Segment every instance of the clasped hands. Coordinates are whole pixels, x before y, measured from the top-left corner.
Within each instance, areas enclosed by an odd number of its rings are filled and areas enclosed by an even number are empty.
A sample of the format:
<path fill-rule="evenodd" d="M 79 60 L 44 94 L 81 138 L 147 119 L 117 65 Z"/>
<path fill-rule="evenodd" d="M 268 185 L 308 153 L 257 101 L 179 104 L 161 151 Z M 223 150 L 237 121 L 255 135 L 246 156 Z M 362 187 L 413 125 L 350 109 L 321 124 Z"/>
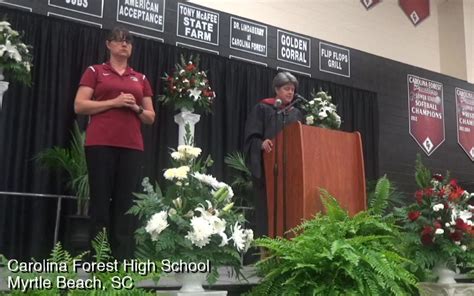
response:
<path fill-rule="evenodd" d="M 118 108 L 123 107 L 130 108 L 135 112 L 139 112 L 137 111 L 141 108 L 136 104 L 136 100 L 133 94 L 120 92 L 122 93 L 114 99 L 116 101 L 116 105 Z"/>

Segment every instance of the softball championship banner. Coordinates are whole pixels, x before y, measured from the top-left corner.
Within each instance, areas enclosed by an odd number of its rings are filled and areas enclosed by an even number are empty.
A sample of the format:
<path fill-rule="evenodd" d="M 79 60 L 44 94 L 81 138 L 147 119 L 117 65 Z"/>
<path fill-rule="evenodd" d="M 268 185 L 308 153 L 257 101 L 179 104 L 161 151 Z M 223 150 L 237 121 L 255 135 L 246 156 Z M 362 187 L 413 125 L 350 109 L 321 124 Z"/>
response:
<path fill-rule="evenodd" d="M 415 26 L 421 22 L 429 16 L 430 12 L 430 5 L 429 0 L 399 0 L 399 4 L 401 8 L 409 18 L 411 21 Z"/>
<path fill-rule="evenodd" d="M 429 157 L 445 140 L 444 116 L 443 93 L 443 86 L 441 83 L 412 75 L 407 75 L 408 93 L 409 125 L 409 131 L 411 135 L 422 149 Z"/>
<path fill-rule="evenodd" d="M 456 109 L 457 131 L 457 136 L 459 145 L 461 146 L 471 160 L 474 161 L 474 92 L 466 90 L 460 88 L 456 88 L 455 91 Z"/>

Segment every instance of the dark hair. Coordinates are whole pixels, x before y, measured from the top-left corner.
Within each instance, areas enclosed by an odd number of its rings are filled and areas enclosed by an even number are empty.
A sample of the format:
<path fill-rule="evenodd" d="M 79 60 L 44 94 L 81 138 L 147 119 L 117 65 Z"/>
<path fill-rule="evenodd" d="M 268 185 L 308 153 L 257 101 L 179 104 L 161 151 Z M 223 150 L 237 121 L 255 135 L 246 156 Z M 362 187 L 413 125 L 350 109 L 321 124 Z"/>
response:
<path fill-rule="evenodd" d="M 129 30 L 122 26 L 116 26 L 118 27 L 114 27 L 109 33 L 107 39 L 107 41 L 125 41 L 128 43 L 133 43 L 133 37 L 129 31 Z"/>
<path fill-rule="evenodd" d="M 299 84 L 298 81 L 295 76 L 288 72 L 280 72 L 274 77 L 272 85 L 274 89 L 277 88 L 279 88 L 289 83 L 293 84 L 295 88 L 295 90 L 297 89 Z"/>

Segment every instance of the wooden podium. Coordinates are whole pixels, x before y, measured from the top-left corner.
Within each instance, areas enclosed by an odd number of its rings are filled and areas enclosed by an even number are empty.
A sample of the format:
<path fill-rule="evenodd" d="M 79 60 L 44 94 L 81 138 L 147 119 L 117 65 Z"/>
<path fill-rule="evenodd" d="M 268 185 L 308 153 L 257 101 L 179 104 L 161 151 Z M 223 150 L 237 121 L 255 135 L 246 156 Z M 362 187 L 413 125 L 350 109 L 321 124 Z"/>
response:
<path fill-rule="evenodd" d="M 296 122 L 288 126 L 273 139 L 274 146 L 271 153 L 263 152 L 267 195 L 268 217 L 268 228 L 270 237 L 283 236 L 286 231 L 300 224 L 303 219 L 310 219 L 318 212 L 322 211 L 319 188 L 324 189 L 337 199 L 341 206 L 346 209 L 352 215 L 366 209 L 366 192 L 364 166 L 360 133 L 356 132 L 350 133 L 309 126 Z M 277 221 L 276 234 L 274 230 L 274 218 L 275 214 L 274 201 L 274 170 L 277 171 L 277 210 L 276 215 Z M 278 153 L 278 161 L 275 169 L 275 157 Z M 284 186 L 283 179 L 287 179 Z"/>

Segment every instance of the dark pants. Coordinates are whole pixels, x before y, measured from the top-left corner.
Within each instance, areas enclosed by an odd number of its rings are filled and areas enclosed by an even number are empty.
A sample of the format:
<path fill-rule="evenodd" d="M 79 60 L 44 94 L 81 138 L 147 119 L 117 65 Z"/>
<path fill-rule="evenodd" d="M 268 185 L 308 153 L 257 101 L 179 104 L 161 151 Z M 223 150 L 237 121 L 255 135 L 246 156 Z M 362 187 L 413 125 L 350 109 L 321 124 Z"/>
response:
<path fill-rule="evenodd" d="M 91 217 L 91 240 L 105 227 L 107 231 L 112 250 L 112 254 L 115 258 L 120 260 L 133 257 L 134 246 L 133 233 L 137 226 L 136 220 L 134 216 L 124 213 L 132 207 L 133 192 L 137 192 L 141 169 L 141 160 L 142 152 L 137 150 L 116 147 L 104 146 L 89 146 L 85 148 L 88 169 L 90 189 L 90 208 L 89 212 Z"/>

